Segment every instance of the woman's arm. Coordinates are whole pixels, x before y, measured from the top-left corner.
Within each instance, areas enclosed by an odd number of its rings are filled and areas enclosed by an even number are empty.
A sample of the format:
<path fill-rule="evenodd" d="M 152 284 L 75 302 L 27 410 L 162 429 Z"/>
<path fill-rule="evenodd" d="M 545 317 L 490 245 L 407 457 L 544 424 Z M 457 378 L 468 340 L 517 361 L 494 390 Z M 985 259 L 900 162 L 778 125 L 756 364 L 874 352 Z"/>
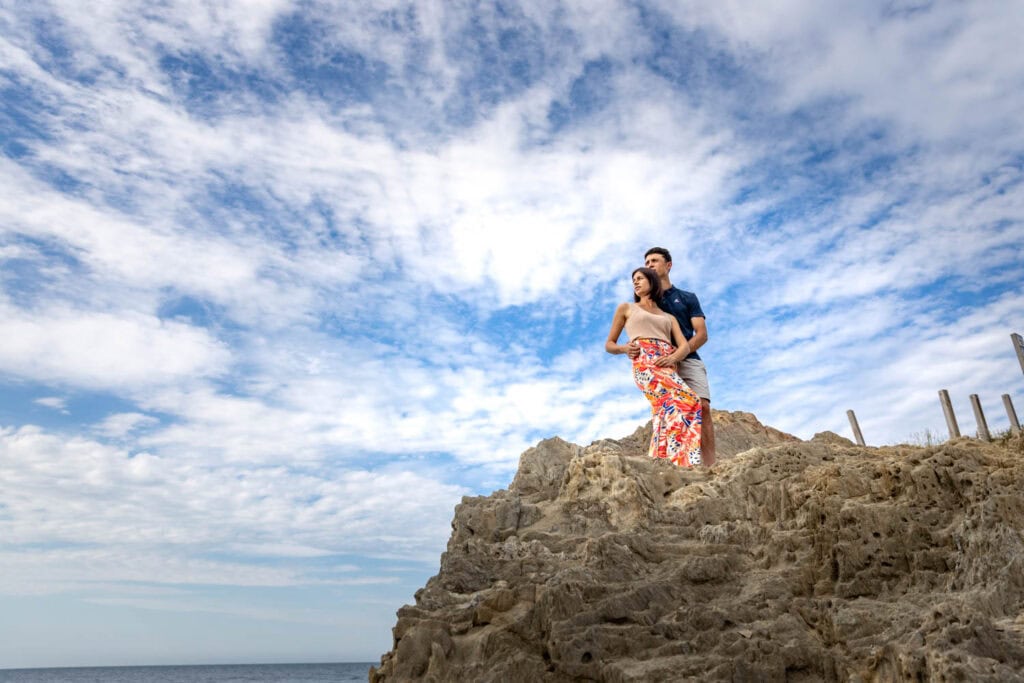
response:
<path fill-rule="evenodd" d="M 682 332 L 678 322 L 674 316 L 670 316 L 672 320 L 672 335 L 677 347 L 673 353 L 666 356 L 661 356 L 654 360 L 654 364 L 661 367 L 673 366 L 690 354 L 690 347 Z"/>
<path fill-rule="evenodd" d="M 605 344 L 605 350 L 611 354 L 623 354 L 628 352 L 629 344 L 621 345 L 617 343 L 625 324 L 627 315 L 628 303 L 622 303 L 616 309 L 609 334 Z"/>

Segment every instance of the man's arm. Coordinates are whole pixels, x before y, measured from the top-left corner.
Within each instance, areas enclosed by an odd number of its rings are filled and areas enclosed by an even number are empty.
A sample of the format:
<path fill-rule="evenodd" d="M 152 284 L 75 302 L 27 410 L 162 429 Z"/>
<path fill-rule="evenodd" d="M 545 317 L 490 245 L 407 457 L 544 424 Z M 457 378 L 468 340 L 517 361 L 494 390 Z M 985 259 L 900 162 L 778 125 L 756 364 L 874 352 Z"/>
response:
<path fill-rule="evenodd" d="M 703 317 L 691 317 L 691 324 L 694 330 L 694 335 L 688 340 L 691 352 L 695 352 L 707 342 L 708 337 L 705 318 Z"/>

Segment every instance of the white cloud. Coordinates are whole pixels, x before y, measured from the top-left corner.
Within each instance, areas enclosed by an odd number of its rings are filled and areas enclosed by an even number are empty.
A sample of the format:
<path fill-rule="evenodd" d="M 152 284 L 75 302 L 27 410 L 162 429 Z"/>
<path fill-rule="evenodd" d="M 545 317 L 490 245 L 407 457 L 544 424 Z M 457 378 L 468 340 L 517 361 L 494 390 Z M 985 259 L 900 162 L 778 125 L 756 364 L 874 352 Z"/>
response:
<path fill-rule="evenodd" d="M 231 546 L 231 550 L 242 555 L 262 557 L 287 557 L 304 558 L 325 557 L 333 555 L 333 551 L 307 546 L 289 543 L 238 543 Z M 332 571 L 355 571 L 359 568 L 354 565 L 334 566 Z"/>
<path fill-rule="evenodd" d="M 968 139 L 974 149 L 1005 149 L 1005 134 L 1010 134 L 1018 145 L 1020 140 L 1011 121 L 1016 99 L 1011 93 L 1024 65 L 1024 57 L 1011 47 L 1024 24 L 1024 13 L 1018 5 L 995 6 L 982 3 L 901 3 L 879 2 L 835 5 L 803 0 L 766 5 L 739 0 L 717 3 L 660 3 L 678 22 L 694 29 L 709 28 L 726 41 L 735 55 L 748 55 L 745 65 L 771 79 L 783 107 L 794 109 L 829 98 L 844 98 L 843 122 L 880 119 L 899 125 L 901 137 L 943 143 Z M 1002 139 L 992 146 L 979 135 L 982 131 L 999 132 Z"/>
<path fill-rule="evenodd" d="M 727 133 L 665 86 L 635 71 L 622 76 L 614 87 L 636 100 L 599 117 L 597 127 L 576 130 L 551 146 L 530 148 L 523 144 L 528 127 L 543 126 L 551 99 L 566 95 L 568 79 L 553 90 L 543 83 L 501 106 L 466 135 L 440 145 L 398 147 L 382 130 L 350 132 L 331 124 L 301 101 L 268 117 L 240 115 L 203 123 L 160 98 L 112 88 L 75 91 L 66 104 L 90 124 L 57 128 L 62 145 L 36 146 L 38 156 L 101 188 L 119 188 L 146 199 L 138 204 L 148 224 L 144 227 L 108 211 L 40 191 L 26 180 L 6 198 L 12 224 L 28 234 L 49 234 L 63 239 L 104 276 L 152 287 L 164 284 L 232 304 L 236 317 L 254 300 L 283 311 L 296 306 L 277 289 L 289 280 L 258 278 L 257 269 L 278 268 L 319 285 L 353 281 L 365 266 L 351 254 L 327 251 L 308 223 L 281 226 L 300 249 L 287 257 L 264 240 L 258 248 L 249 234 L 262 232 L 260 226 L 240 224 L 220 238 L 166 224 L 166 218 L 219 177 L 238 182 L 264 200 L 306 214 L 313 200 L 329 205 L 350 237 L 367 240 L 370 257 L 386 262 L 395 253 L 411 278 L 463 296 L 482 286 L 496 286 L 500 304 L 532 302 L 603 268 L 608 256 L 670 220 L 669 210 L 705 214 L 721 199 L 722 185 L 741 160 L 725 152 Z M 301 310 L 309 308 L 300 284 L 293 293 Z M 572 265 L 559 256 L 571 248 L 577 259 Z M 369 219 L 369 231 L 355 228 L 359 219 Z"/>
<path fill-rule="evenodd" d="M 67 402 L 66 398 L 60 397 L 41 397 L 33 401 L 33 403 L 47 407 L 66 414 L 69 412 L 66 409 Z"/>
<path fill-rule="evenodd" d="M 95 428 L 96 432 L 110 438 L 123 438 L 141 428 L 150 427 L 159 423 L 158 419 L 148 415 L 134 412 L 130 413 L 117 413 L 106 416 Z"/>
<path fill-rule="evenodd" d="M 969 312 L 951 319 L 939 300 L 923 300 L 913 305 L 888 296 L 857 310 L 836 311 L 813 320 L 797 321 L 775 331 L 769 322 L 752 327 L 745 338 L 722 337 L 727 353 L 745 359 L 744 371 L 728 370 L 728 402 L 744 399 L 764 422 L 805 437 L 824 429 L 849 434 L 845 411 L 854 408 L 868 443 L 876 445 L 907 440 L 911 434 L 929 429 L 934 435 L 947 433 L 936 394 L 941 388 L 951 391 L 962 423 L 974 424 L 966 396 L 978 392 L 987 403 L 986 411 L 992 424 L 1004 428 L 1007 420 L 1001 406 L 1000 394 L 1009 393 L 1021 401 L 1008 332 L 1024 312 L 1018 297 L 1008 293 L 996 300 L 980 302 Z M 766 341 L 753 356 L 748 351 L 759 339 Z"/>
<path fill-rule="evenodd" d="M 563 18 L 584 33 L 576 46 L 558 46 L 559 66 L 514 96 L 482 112 L 475 126 L 446 138 L 424 137 L 421 145 L 397 138 L 363 105 L 342 111 L 349 126 L 303 95 L 274 108 L 243 108 L 209 120 L 199 119 L 171 96 L 155 63 L 157 42 L 222 55 L 233 64 L 269 62 L 259 47 L 287 5 L 265 5 L 252 14 L 207 3 L 194 12 L 174 3 L 143 19 L 124 4 L 102 8 L 109 25 L 134 25 L 136 41 L 130 45 L 70 6 L 61 10 L 64 21 L 82 31 L 76 49 L 114 56 L 144 77 L 158 97 L 109 79 L 84 88 L 22 59 L 22 72 L 80 116 L 74 128 L 49 120 L 63 145 L 34 143 L 37 156 L 93 183 L 139 193 L 133 215 L 111 210 L 95 190 L 71 199 L 8 162 L 14 183 L 4 199 L 7 221 L 20 235 L 56 239 L 89 266 L 92 294 L 109 306 L 120 286 L 129 285 L 135 314 L 89 313 L 104 326 L 113 314 L 144 344 L 155 334 L 153 312 L 174 291 L 221 304 L 228 319 L 283 329 L 231 352 L 236 360 L 272 364 L 246 380 L 252 395 L 231 396 L 184 379 L 222 374 L 226 361 L 215 340 L 196 328 L 160 322 L 161 331 L 188 339 L 181 365 L 157 372 L 183 383 L 145 401 L 186 419 L 146 438 L 145 447 L 205 449 L 200 435 L 209 428 L 222 437 L 214 445 L 238 457 L 276 457 L 297 443 L 287 434 L 310 433 L 295 453 L 361 448 L 378 441 L 386 400 L 360 400 L 390 368 L 355 354 L 367 371 L 354 377 L 312 348 L 316 373 L 274 367 L 321 316 L 334 315 L 357 324 L 370 308 L 376 267 L 399 270 L 408 285 L 443 291 L 486 315 L 506 304 L 546 305 L 554 293 L 586 301 L 591 286 L 628 267 L 655 236 L 686 256 L 681 275 L 711 295 L 739 286 L 746 293 L 768 267 L 774 286 L 743 302 L 756 314 L 779 316 L 776 306 L 818 306 L 825 320 L 840 321 L 827 306 L 929 285 L 942 277 L 969 275 L 982 263 L 1013 263 L 1019 230 L 994 227 L 1020 218 L 1019 193 L 976 187 L 980 163 L 929 148 L 894 164 L 885 186 L 858 183 L 836 207 L 793 217 L 776 234 L 744 224 L 808 184 L 798 175 L 744 207 L 725 204 L 763 153 L 782 152 L 784 163 L 797 164 L 799 139 L 777 145 L 749 137 L 715 101 L 708 107 L 639 65 L 656 45 L 640 36 L 642 17 L 634 7 L 611 3 L 561 16 L 540 5 L 522 9 L 543 36 Z M 957 54 L 984 34 L 995 51 L 1007 30 L 985 12 L 938 6 L 886 20 L 877 7 L 843 9 L 840 27 L 832 10 L 795 2 L 753 12 L 744 3 L 662 8 L 685 28 L 706 32 L 707 43 L 755 74 L 786 84 L 778 103 L 790 111 L 836 96 L 854 97 L 836 134 L 847 135 L 860 122 L 924 111 L 905 99 L 971 103 L 995 95 L 991 85 L 960 93 L 953 71 L 998 84 L 1019 70 L 1012 60 L 981 74 Z M 428 399 L 446 391 L 451 399 L 404 411 L 390 449 L 445 447 L 427 427 L 442 417 L 463 426 L 455 433 L 504 438 L 532 424 L 574 431 L 602 409 L 590 394 L 579 394 L 584 406 L 552 408 L 545 394 L 564 395 L 574 376 L 549 376 L 550 357 L 521 372 L 501 366 L 473 378 L 477 391 L 412 360 L 401 365 Z M 586 60 L 603 56 L 634 63 L 611 72 L 608 106 L 539 145 L 551 102 L 564 97 Z M 394 31 L 375 20 L 394 7 L 387 2 L 340 24 L 333 44 L 376 56 L 396 70 L 410 62 L 416 37 L 404 32 L 388 47 L 377 38 Z M 444 56 L 444 39 L 471 14 L 420 5 L 410 29 L 428 35 L 426 58 L 446 90 L 473 64 L 455 65 Z M 274 226 L 261 225 L 243 210 L 225 225 L 185 224 L 210 205 L 203 192 L 218 178 L 239 185 L 274 212 Z M 28 373 L 35 378 L 70 376 L 94 385 L 124 349 L 115 345 L 94 362 L 65 350 Z M 465 338 L 466 327 L 443 307 L 429 312 L 438 324 L 422 325 L 423 307 L 402 303 L 391 309 L 411 340 L 430 342 L 434 334 Z M 119 370 L 118 386 L 145 386 L 140 368 L 153 366 L 149 354 Z M 311 207 L 314 201 L 330 208 L 342 242 L 323 241 L 332 229 Z M 41 333 L 69 316 L 58 308 L 34 317 Z M 835 171 L 853 173 L 869 153 L 840 155 Z M 991 187 L 1013 187 L 1020 173 L 1003 163 Z M 852 332 L 846 325 L 831 334 L 819 324 L 822 343 L 834 348 Z M 910 82 L 919 56 L 929 55 L 925 90 Z M 950 126 L 938 121 L 919 130 L 940 140 Z M 802 377 L 827 377 L 835 366 L 826 364 Z M 465 442 L 446 448 L 465 456 L 476 448 Z M 746 328 L 742 312 L 728 311 L 725 319 Z M 974 240 L 962 241 L 963 225 L 977 226 Z M 498 30 L 503 19 L 487 16 L 487 31 Z M 942 32 L 955 19 L 964 19 L 960 30 Z M 904 99 L 888 97 L 882 87 L 904 92 Z M 614 26 L 638 38 L 623 41 Z M 991 116 L 977 125 L 999 125 Z"/>
<path fill-rule="evenodd" d="M 198 375 L 215 376 L 223 372 L 230 358 L 230 352 L 205 330 L 173 321 L 161 321 L 155 317 L 128 313 L 121 315 L 56 308 L 32 314 L 0 304 L 0 369 L 10 374 L 44 382 L 66 383 L 87 388 L 114 388 L 156 386 Z"/>
<path fill-rule="evenodd" d="M 5 245 L 0 247 L 0 259 L 7 260 L 23 257 L 27 254 L 27 250 L 17 245 Z"/>
<path fill-rule="evenodd" d="M 15 552 L 0 552 L 0 563 L 4 577 L 0 585 L 0 593 L 19 595 L 88 590 L 92 581 L 113 582 L 134 582 L 179 585 L 289 586 L 298 583 L 309 583 L 308 579 L 300 578 L 294 570 L 271 568 L 237 562 L 217 562 L 147 549 L 107 547 L 99 550 L 61 549 L 41 551 L 19 549 Z"/>
<path fill-rule="evenodd" d="M 303 561 L 345 554 L 432 562 L 444 537 L 447 517 L 463 490 L 411 472 L 386 467 L 376 472 L 354 469 L 292 469 L 282 466 L 255 468 L 249 463 L 216 467 L 182 457 L 160 457 L 145 453 L 134 455 L 88 439 L 62 437 L 31 427 L 0 429 L 0 469 L 4 514 L 0 526 L 7 550 L 2 553 L 2 592 L 61 590 L 94 582 L 140 581 L 166 584 L 309 585 L 329 582 Z M 363 580 L 357 565 L 349 561 L 334 563 L 332 571 L 350 574 L 339 581 Z M 246 559 L 271 556 L 290 560 L 291 564 L 276 568 Z M 208 554 L 228 551 L 231 560 L 210 560 Z M 29 576 L 38 563 L 48 568 Z"/>

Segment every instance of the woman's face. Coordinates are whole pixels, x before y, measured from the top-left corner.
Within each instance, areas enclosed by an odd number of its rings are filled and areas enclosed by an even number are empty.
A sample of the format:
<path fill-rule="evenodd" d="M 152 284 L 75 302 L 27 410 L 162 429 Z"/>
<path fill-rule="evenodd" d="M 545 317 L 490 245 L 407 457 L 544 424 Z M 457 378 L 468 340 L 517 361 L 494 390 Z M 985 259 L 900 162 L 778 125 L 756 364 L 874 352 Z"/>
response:
<path fill-rule="evenodd" d="M 632 279 L 635 295 L 642 296 L 649 294 L 651 290 L 651 285 L 648 279 L 640 272 L 633 273 Z"/>

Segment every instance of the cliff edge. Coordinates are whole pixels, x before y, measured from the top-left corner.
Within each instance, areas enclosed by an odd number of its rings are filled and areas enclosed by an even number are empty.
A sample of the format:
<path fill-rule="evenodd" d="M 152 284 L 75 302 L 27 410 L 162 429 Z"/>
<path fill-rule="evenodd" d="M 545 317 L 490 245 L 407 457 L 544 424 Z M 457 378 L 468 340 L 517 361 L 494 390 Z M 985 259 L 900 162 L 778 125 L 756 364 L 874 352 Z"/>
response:
<path fill-rule="evenodd" d="M 1024 439 L 996 445 L 963 439 L 932 447 L 861 448 L 829 432 L 806 442 L 764 426 L 747 413 L 723 413 L 718 421 L 722 460 L 710 473 L 684 469 L 645 457 L 646 427 L 624 440 L 602 440 L 583 448 L 553 437 L 524 452 L 511 488 L 483 497 L 466 497 L 456 509 L 453 531 L 438 572 L 416 595 L 416 604 L 399 609 L 393 648 L 370 673 L 371 683 L 413 680 L 444 681 L 882 681 L 911 680 L 1024 681 Z"/>

